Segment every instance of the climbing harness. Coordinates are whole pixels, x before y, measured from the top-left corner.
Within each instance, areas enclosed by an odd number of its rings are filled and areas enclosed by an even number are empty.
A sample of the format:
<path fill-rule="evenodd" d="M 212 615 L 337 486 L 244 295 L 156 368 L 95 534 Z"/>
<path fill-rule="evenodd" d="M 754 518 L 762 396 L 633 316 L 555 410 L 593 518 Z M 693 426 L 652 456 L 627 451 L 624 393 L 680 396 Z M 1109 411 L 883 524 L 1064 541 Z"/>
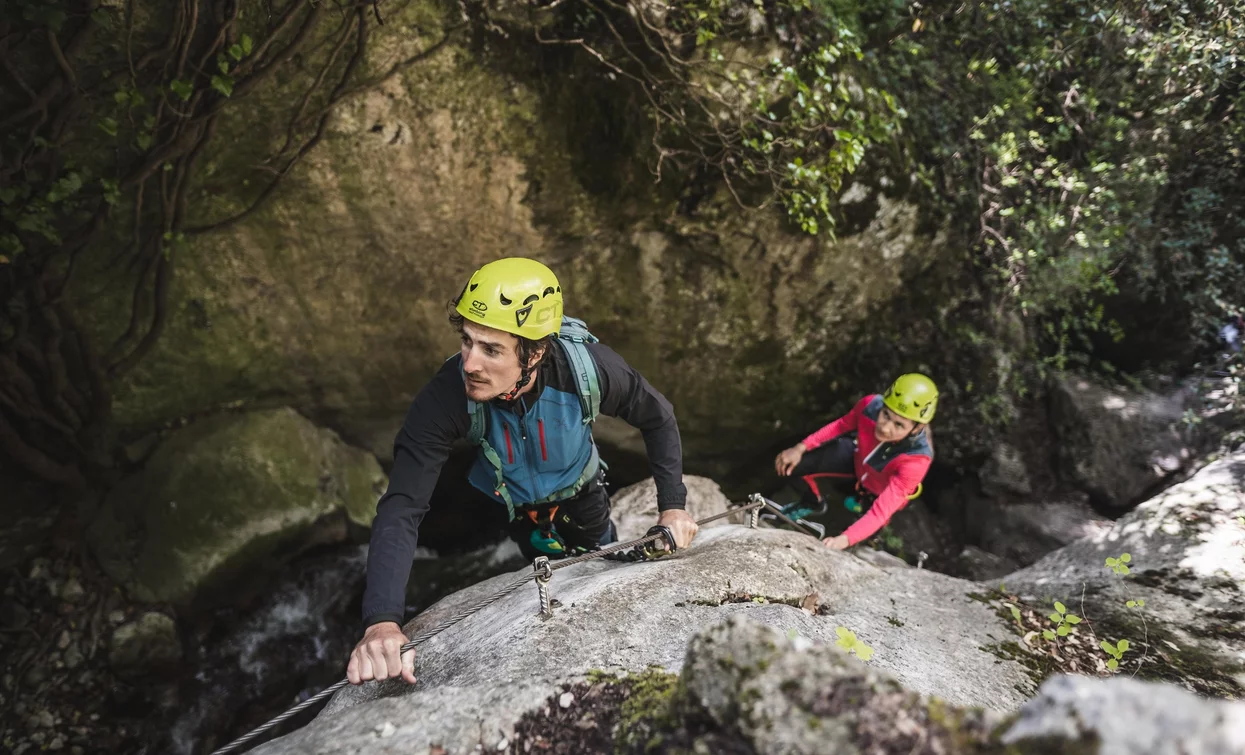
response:
<path fill-rule="evenodd" d="M 564 540 L 554 527 L 553 521 L 558 509 L 556 505 L 540 511 L 531 510 L 526 513 L 536 527 L 531 532 L 529 536 L 529 543 L 539 552 L 554 555 L 563 555 L 566 551 L 566 544 Z"/>
<path fill-rule="evenodd" d="M 559 603 L 549 595 L 549 584 L 554 571 L 630 549 L 643 548 L 663 538 L 671 549 L 675 548 L 674 535 L 667 526 L 653 526 L 645 536 L 632 541 L 610 544 L 599 549 L 551 563 L 546 556 L 538 557 L 533 563 L 533 573 L 521 575 L 494 593 L 454 615 L 444 622 L 421 632 L 400 648 L 399 654 L 407 652 L 533 581 L 537 587 L 541 618 L 548 620 Z M 310 708 L 324 701 L 349 684 L 348 679 L 342 679 L 211 754 L 216 755 L 238 752 L 262 735 Z M 755 512 L 764 505 L 780 512 L 782 507 L 754 493 L 745 504 L 697 521 L 697 527 L 742 512 Z M 783 515 L 787 522 L 800 527 Z M 755 527 L 756 516 L 751 519 Z"/>

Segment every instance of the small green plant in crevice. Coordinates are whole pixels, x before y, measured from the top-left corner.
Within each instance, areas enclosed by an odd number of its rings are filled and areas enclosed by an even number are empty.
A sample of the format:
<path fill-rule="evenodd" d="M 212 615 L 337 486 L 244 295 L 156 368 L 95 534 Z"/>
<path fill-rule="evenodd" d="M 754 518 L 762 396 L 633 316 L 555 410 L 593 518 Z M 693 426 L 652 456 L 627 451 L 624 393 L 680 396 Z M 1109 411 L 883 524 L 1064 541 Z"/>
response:
<path fill-rule="evenodd" d="M 860 660 L 865 661 L 870 660 L 874 653 L 873 649 L 858 638 L 855 633 L 843 626 L 837 626 L 836 631 L 838 638 L 836 642 L 836 646 L 856 655 Z"/>
<path fill-rule="evenodd" d="M 1118 671 L 1119 663 L 1130 646 L 1130 641 L 1126 639 L 1121 639 L 1114 645 L 1105 640 L 1100 641 L 1099 645 L 1110 657 L 1107 662 L 1107 667 L 1113 672 Z M 1130 572 L 1128 565 L 1132 560 L 1130 553 L 1124 552 L 1118 558 L 1107 557 L 1104 565 L 1120 576 L 1127 576 Z M 1138 660 L 1137 667 L 1133 672 L 1134 677 L 1149 654 L 1149 640 L 1148 626 L 1144 613 L 1140 613 L 1144 637 L 1142 642 L 1146 649 Z M 1126 601 L 1125 606 L 1130 609 L 1139 610 L 1145 607 L 1145 599 L 1130 596 Z"/>
<path fill-rule="evenodd" d="M 1110 568 L 1118 575 L 1128 575 L 1130 570 L 1127 564 L 1131 562 L 1131 555 L 1125 551 L 1119 558 L 1110 557 L 1106 558 L 1106 567 Z"/>
<path fill-rule="evenodd" d="M 1114 671 L 1118 670 L 1118 666 L 1124 655 L 1130 648 L 1130 642 L 1126 639 L 1122 639 L 1114 645 L 1106 640 L 1100 641 L 1099 645 L 1111 657 L 1107 662 L 1107 666 L 1110 670 Z"/>
<path fill-rule="evenodd" d="M 1049 629 L 1043 630 L 1043 637 L 1048 641 L 1053 641 L 1058 637 L 1067 637 L 1073 630 L 1072 628 L 1083 620 L 1078 616 L 1068 612 L 1064 604 L 1058 601 L 1054 601 L 1055 612 L 1047 616 L 1055 625 L 1054 630 Z"/>

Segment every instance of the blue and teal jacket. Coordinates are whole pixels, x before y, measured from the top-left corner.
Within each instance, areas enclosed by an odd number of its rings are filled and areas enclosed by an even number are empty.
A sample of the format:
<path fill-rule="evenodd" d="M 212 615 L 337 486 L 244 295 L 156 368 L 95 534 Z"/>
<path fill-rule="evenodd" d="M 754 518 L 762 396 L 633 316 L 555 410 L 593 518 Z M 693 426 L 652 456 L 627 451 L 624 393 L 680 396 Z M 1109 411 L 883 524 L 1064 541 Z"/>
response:
<path fill-rule="evenodd" d="M 386 494 L 379 500 L 371 534 L 363 608 L 364 625 L 403 620 L 406 584 L 418 539 L 418 528 L 429 507 L 429 499 L 453 444 L 470 436 L 471 418 L 458 355 L 448 360 L 414 399 L 394 446 L 394 463 Z M 515 506 L 540 501 L 571 487 L 588 473 L 595 476 L 596 450 L 589 425 L 584 424 L 576 380 L 563 349 L 555 346 L 537 368 L 532 389 L 512 402 L 488 401 L 487 441 L 500 457 L 504 482 Z M 613 350 L 600 343 L 585 344 L 594 362 L 600 384 L 600 413 L 621 418 L 642 432 L 657 491 L 659 510 L 680 509 L 685 505 L 686 489 L 682 481 L 681 439 L 671 404 Z M 467 476 L 472 485 L 501 504 L 494 468 L 481 454 Z"/>

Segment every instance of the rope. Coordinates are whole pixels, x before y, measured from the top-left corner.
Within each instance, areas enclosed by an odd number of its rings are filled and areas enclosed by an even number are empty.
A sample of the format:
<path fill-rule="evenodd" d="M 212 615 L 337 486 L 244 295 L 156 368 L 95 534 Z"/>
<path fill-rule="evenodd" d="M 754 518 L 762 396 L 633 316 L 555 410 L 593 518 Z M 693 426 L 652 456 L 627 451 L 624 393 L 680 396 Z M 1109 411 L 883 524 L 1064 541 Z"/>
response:
<path fill-rule="evenodd" d="M 236 752 L 260 736 L 328 698 L 349 684 L 348 679 L 342 679 L 225 746 L 214 751 L 211 755 L 223 755 Z M 400 654 L 412 649 L 533 581 L 533 575 L 525 574 L 484 599 L 459 612 L 446 621 L 419 634 L 400 648 Z M 661 532 L 623 543 L 617 543 L 571 558 L 547 565 L 550 570 L 556 570 L 604 557 L 616 552 L 649 544 L 665 537 Z M 697 527 L 742 511 L 751 511 L 767 504 L 758 496 L 753 496 L 748 503 L 719 514 L 704 518 L 696 522 Z M 541 609 L 543 615 L 547 610 L 547 592 L 541 591 Z"/>

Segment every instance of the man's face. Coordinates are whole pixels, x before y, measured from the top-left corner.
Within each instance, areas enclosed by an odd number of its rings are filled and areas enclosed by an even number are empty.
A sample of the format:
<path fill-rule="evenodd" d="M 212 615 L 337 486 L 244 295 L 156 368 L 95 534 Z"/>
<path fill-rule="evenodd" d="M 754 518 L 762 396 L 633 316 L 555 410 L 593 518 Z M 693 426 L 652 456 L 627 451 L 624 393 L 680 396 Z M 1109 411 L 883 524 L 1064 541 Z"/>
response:
<path fill-rule="evenodd" d="M 887 407 L 882 407 L 875 429 L 875 437 L 878 441 L 893 443 L 904 439 L 916 427 L 916 423 L 908 419 L 898 416 Z"/>
<path fill-rule="evenodd" d="M 513 389 L 521 376 L 520 364 L 517 352 L 519 338 L 503 331 L 466 321 L 463 325 L 461 341 L 461 355 L 466 393 L 471 400 L 482 402 L 490 400 Z"/>

